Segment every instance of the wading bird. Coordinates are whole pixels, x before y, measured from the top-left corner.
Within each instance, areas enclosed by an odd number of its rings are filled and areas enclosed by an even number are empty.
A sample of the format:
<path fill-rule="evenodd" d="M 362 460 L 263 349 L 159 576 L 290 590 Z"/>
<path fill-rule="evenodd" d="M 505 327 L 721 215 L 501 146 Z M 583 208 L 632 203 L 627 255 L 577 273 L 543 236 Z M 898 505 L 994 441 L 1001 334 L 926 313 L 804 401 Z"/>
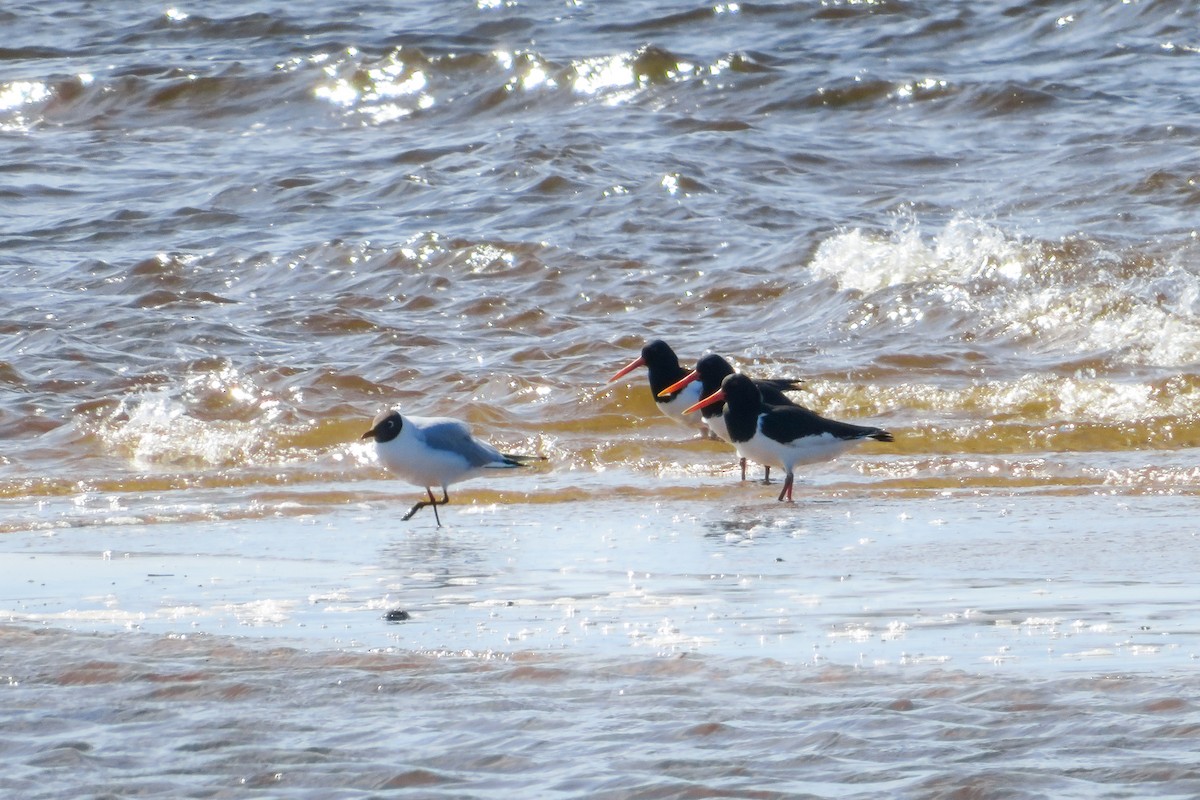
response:
<path fill-rule="evenodd" d="M 892 434 L 880 428 L 863 426 L 826 419 L 803 407 L 765 404 L 758 388 L 749 377 L 735 373 L 722 380 L 721 388 L 685 411 L 691 413 L 708 405 L 725 401 L 723 416 L 731 440 L 741 457 L 763 464 L 782 468 L 787 473 L 778 500 L 792 501 L 795 466 L 831 460 L 865 439 L 887 442 L 893 441 Z"/>
<path fill-rule="evenodd" d="M 518 468 L 545 457 L 501 453 L 494 447 L 473 437 L 467 425 L 458 419 L 405 416 L 395 409 L 381 411 L 374 419 L 371 428 L 359 438 L 373 438 L 378 457 L 390 470 L 407 482 L 426 489 L 428 499 L 417 502 L 401 519 L 408 520 L 423 507 L 432 505 L 437 523 L 441 528 L 437 507 L 449 503 L 448 485 L 486 474 L 489 470 Z M 436 485 L 442 488 L 443 498 L 436 501 L 433 490 Z"/>
<path fill-rule="evenodd" d="M 707 354 L 698 360 L 694 369 L 679 381 L 661 390 L 660 395 L 676 393 L 694 381 L 700 381 L 700 396 L 705 399 L 721 388 L 724 378 L 735 373 L 733 366 L 718 354 Z M 769 378 L 765 379 L 753 379 L 755 386 L 759 389 L 763 402 L 770 405 L 797 406 L 784 392 L 799 390 L 803 381 L 798 379 Z M 732 443 L 723 417 L 724 403 L 720 401 L 701 407 L 702 419 L 710 431 L 725 442 Z M 743 456 L 740 460 L 741 480 L 746 480 L 746 460 Z M 764 464 L 764 483 L 770 484 L 770 464 Z"/>

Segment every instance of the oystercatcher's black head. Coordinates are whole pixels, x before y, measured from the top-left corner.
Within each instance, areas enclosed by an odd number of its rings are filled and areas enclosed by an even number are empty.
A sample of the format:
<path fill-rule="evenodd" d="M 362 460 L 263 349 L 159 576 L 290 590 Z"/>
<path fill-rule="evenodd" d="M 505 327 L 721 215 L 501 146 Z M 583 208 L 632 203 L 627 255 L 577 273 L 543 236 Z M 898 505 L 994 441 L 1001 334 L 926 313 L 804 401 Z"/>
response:
<path fill-rule="evenodd" d="M 737 372 L 724 378 L 720 388 L 705 397 L 685 410 L 685 415 L 723 401 L 728 405 L 727 412 L 733 412 L 736 416 L 756 415 L 762 404 L 762 397 L 758 388 L 750 378 Z"/>
<path fill-rule="evenodd" d="M 738 373 L 727 375 L 721 382 L 721 390 L 729 407 L 736 412 L 740 409 L 749 409 L 756 412 L 762 403 L 761 393 L 758 388 L 748 376 Z"/>
<path fill-rule="evenodd" d="M 671 347 L 664 340 L 656 339 L 647 343 L 641 350 L 641 357 L 648 368 L 652 371 L 661 370 L 668 371 L 681 369 L 679 359 Z"/>
<path fill-rule="evenodd" d="M 688 371 L 683 369 L 676 354 L 665 341 L 656 339 L 649 342 L 641 349 L 639 357 L 628 364 L 610 378 L 608 382 L 613 382 L 639 367 L 646 366 L 648 370 L 650 388 L 657 402 L 666 402 L 672 398 L 663 399 L 659 395 L 666 387 L 678 381 L 687 375 Z"/>
<path fill-rule="evenodd" d="M 679 373 L 683 372 L 675 352 L 662 340 L 653 340 L 644 345 L 638 357 L 623 367 L 609 379 L 609 383 L 615 381 L 637 368 L 644 366 L 648 368 L 652 376 Z"/>
<path fill-rule="evenodd" d="M 718 354 L 712 353 L 703 356 L 697 361 L 695 369 L 701 381 L 703 396 L 707 396 L 721 387 L 724 378 L 734 373 L 734 368 L 728 361 Z"/>
<path fill-rule="evenodd" d="M 372 423 L 372 428 L 361 435 L 360 439 L 372 438 L 378 443 L 384 443 L 390 441 L 399 435 L 403 426 L 403 419 L 399 411 L 392 409 L 387 409 L 377 414 Z"/>

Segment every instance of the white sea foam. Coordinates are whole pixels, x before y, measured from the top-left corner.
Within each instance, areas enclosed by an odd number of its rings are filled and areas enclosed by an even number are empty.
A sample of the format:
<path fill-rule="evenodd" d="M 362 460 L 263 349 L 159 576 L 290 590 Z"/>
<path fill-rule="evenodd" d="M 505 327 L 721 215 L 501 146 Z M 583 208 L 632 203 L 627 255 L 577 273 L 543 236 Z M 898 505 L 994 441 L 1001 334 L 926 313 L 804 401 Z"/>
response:
<path fill-rule="evenodd" d="M 128 397 L 122 404 L 123 413 L 117 414 L 100 432 L 111 447 L 128 454 L 131 461 L 139 468 L 168 467 L 212 467 L 246 463 L 250 453 L 261 446 L 261 430 L 252 423 L 228 420 L 204 421 L 189 414 L 186 405 L 166 391 L 159 390 Z"/>
<path fill-rule="evenodd" d="M 960 216 L 949 221 L 940 230 L 928 231 L 918 220 L 906 220 L 889 231 L 847 230 L 828 238 L 817 249 L 809 266 L 816 278 L 834 280 L 839 288 L 878 298 L 868 316 L 850 322 L 851 330 L 876 322 L 915 336 L 943 337 L 944 333 L 927 320 L 951 315 L 954 335 L 975 342 L 1002 341 L 1025 352 L 1062 359 L 1099 359 L 1121 365 L 1180 367 L 1200 361 L 1200 276 L 1185 263 L 1185 255 L 1156 260 L 1113 252 L 1096 243 L 1030 241 L 994 225 Z"/>

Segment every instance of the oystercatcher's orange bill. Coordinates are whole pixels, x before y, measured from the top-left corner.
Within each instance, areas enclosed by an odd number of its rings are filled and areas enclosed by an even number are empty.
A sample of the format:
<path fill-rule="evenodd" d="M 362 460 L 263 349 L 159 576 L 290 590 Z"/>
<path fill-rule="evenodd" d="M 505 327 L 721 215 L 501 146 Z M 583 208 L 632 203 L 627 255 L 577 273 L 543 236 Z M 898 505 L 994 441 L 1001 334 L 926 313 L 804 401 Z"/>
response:
<path fill-rule="evenodd" d="M 693 370 L 682 379 L 657 393 L 657 397 L 664 397 L 677 392 L 698 378 L 699 374 L 697 370 Z"/>
<path fill-rule="evenodd" d="M 725 400 L 725 395 L 723 390 L 719 389 L 715 392 L 684 410 L 683 414 L 690 414 L 709 405 Z"/>
<path fill-rule="evenodd" d="M 645 365 L 645 360 L 643 357 L 639 357 L 628 364 L 608 379 L 608 382 L 612 382 L 617 380 L 637 368 Z"/>

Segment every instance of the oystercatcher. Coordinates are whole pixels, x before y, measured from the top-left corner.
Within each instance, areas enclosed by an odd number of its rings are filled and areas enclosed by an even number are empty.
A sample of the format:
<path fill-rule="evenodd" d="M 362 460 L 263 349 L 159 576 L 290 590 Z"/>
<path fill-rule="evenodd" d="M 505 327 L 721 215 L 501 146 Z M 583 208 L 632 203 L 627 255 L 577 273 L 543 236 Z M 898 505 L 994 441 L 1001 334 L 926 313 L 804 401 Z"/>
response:
<path fill-rule="evenodd" d="M 833 459 L 864 439 L 893 442 L 893 435 L 882 428 L 862 426 L 826 419 L 803 407 L 765 404 L 759 389 L 749 377 L 735 373 L 724 378 L 720 389 L 685 411 L 690 412 L 721 401 L 725 401 L 724 420 L 731 440 L 741 457 L 785 469 L 786 477 L 778 499 L 792 501 L 795 466 Z"/>
<path fill-rule="evenodd" d="M 639 356 L 621 369 L 609 379 L 609 383 L 616 381 L 639 367 L 647 366 L 650 389 L 658 409 L 670 419 L 688 428 L 703 428 L 703 420 L 698 412 L 684 413 L 684 409 L 699 401 L 702 397 L 699 386 L 690 385 L 681 390 L 660 397 L 660 392 L 685 377 L 690 372 L 682 367 L 676 354 L 665 341 L 657 339 L 647 343 L 642 349 Z"/>
<path fill-rule="evenodd" d="M 694 381 L 699 380 L 701 397 L 707 398 L 720 388 L 724 378 L 735 373 L 733 366 L 719 354 L 706 354 L 697 361 L 695 369 L 679 381 L 664 389 L 658 394 L 663 395 L 677 392 Z M 761 393 L 763 402 L 769 405 L 797 406 L 784 392 L 800 390 L 801 379 L 770 378 L 752 380 Z M 723 417 L 724 403 L 717 401 L 701 408 L 702 418 L 708 429 L 725 442 L 732 443 Z M 746 480 L 746 458 L 740 458 L 741 480 Z M 764 464 L 764 484 L 770 484 L 770 464 Z"/>

